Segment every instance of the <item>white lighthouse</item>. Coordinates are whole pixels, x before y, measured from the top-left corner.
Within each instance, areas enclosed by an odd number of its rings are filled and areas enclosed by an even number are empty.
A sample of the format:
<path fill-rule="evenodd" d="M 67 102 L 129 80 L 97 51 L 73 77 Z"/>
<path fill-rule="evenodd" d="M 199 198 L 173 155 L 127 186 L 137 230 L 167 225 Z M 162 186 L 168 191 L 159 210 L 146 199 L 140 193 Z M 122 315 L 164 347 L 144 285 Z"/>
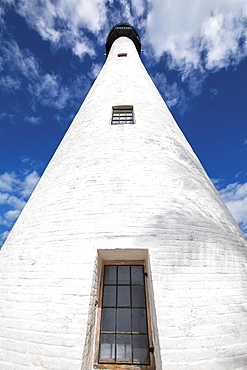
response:
<path fill-rule="evenodd" d="M 245 238 L 218 194 L 147 73 L 139 57 L 141 46 L 137 32 L 129 24 L 118 24 L 110 32 L 106 43 L 107 59 L 103 68 L 44 173 L 39 183 L 11 232 L 0 253 L 0 370 L 83 370 L 102 369 L 137 370 L 247 370 L 247 244 Z"/>

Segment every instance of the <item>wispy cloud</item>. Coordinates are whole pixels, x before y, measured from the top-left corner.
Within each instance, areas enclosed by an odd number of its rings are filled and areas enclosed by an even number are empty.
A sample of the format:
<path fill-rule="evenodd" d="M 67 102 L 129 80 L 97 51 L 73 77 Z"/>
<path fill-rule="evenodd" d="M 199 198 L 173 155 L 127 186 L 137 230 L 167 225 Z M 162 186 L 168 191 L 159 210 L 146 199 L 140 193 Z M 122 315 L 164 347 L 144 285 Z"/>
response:
<path fill-rule="evenodd" d="M 18 185 L 19 181 L 17 178 L 17 176 L 14 171 L 10 173 L 6 172 L 4 174 L 0 175 L 0 191 L 3 192 L 12 192 L 14 188 Z"/>
<path fill-rule="evenodd" d="M 50 0 L 47 0 L 42 3 L 35 0 L 23 0 L 16 8 L 19 14 L 23 16 L 31 27 L 38 31 L 41 36 L 44 40 L 49 40 L 51 43 L 65 47 L 71 48 L 75 54 L 81 57 L 86 53 L 91 56 L 94 55 L 94 48 L 88 37 L 83 31 L 83 28 L 92 33 L 98 33 L 103 27 L 103 25 L 106 21 L 106 5 L 107 1 L 95 0 L 60 0 L 55 2 Z"/>
<path fill-rule="evenodd" d="M 0 233 L 0 249 L 1 247 L 7 238 L 8 234 L 9 236 L 9 231 L 5 231 L 2 233 Z M 1 216 L 0 218 L 0 224 L 1 222 Z"/>
<path fill-rule="evenodd" d="M 9 75 L 5 76 L 1 76 L 0 79 L 0 86 L 2 86 L 3 90 L 10 92 L 12 91 L 19 90 L 21 87 L 21 82 L 19 78 L 13 77 Z"/>
<path fill-rule="evenodd" d="M 214 88 L 211 88 L 210 90 L 211 98 L 213 98 L 219 94 L 219 93 L 218 89 Z"/>
<path fill-rule="evenodd" d="M 6 70 L 6 68 L 12 72 L 13 76 L 17 76 L 19 74 L 25 77 L 32 78 L 38 78 L 40 71 L 39 63 L 33 55 L 28 49 L 20 49 L 18 45 L 15 40 L 9 40 L 11 41 L 6 41 L 1 44 L 1 51 L 4 56 L 2 63 L 2 68 Z"/>
<path fill-rule="evenodd" d="M 6 219 L 6 220 L 13 221 L 17 219 L 20 214 L 21 211 L 17 209 L 13 210 L 10 210 L 4 214 L 4 215 Z"/>
<path fill-rule="evenodd" d="M 2 214 L 0 217 L 0 224 L 10 229 L 15 221 L 18 217 L 21 211 L 25 205 L 27 200 L 37 184 L 40 178 L 37 172 L 35 170 L 31 172 L 25 171 L 19 174 L 15 172 L 6 172 L 0 175 L 0 210 Z M 8 234 L 8 230 L 0 233 L 0 247 L 6 238 Z"/>
<path fill-rule="evenodd" d="M 2 90 L 8 93 L 23 88 L 23 81 L 29 81 L 31 82 L 40 78 L 40 69 L 37 61 L 33 55 L 27 50 L 21 50 L 15 41 L 11 40 L 2 42 L 0 46 L 0 51 L 3 56 L 1 63 L 1 67 L 0 86 Z"/>
<path fill-rule="evenodd" d="M 185 93 L 183 89 L 176 82 L 170 83 L 168 83 L 168 81 L 164 73 L 156 73 L 152 78 L 155 84 L 164 98 L 169 108 L 176 106 L 180 111 L 182 115 L 188 108 L 188 105 L 186 99 Z"/>
<path fill-rule="evenodd" d="M 23 0 L 19 2 L 8 0 L 3 0 L 3 4 L 12 4 L 17 12 L 23 17 L 29 26 L 37 31 L 43 39 L 48 41 L 56 48 L 68 48 L 76 55 L 82 58 L 87 54 L 94 60 L 97 45 L 104 42 L 107 33 L 114 24 L 121 21 L 128 21 L 140 30 L 145 49 L 152 52 L 148 53 L 150 58 L 156 57 L 157 63 L 164 54 L 168 57 L 165 62 L 168 67 L 179 72 L 182 82 L 192 97 L 200 95 L 203 88 L 203 84 L 209 73 L 239 63 L 247 54 L 246 40 L 247 36 L 246 28 L 247 8 L 246 0 L 210 0 L 206 1 L 182 0 L 132 0 L 120 0 L 116 2 L 112 0 L 65 0 L 38 2 L 34 0 Z M 52 106 L 58 109 L 64 108 L 70 95 L 70 87 L 61 82 L 60 76 L 42 71 L 37 61 L 30 52 L 18 49 L 16 43 L 5 44 L 5 60 L 13 61 L 13 74 L 1 76 L 0 82 L 5 89 L 20 89 L 23 82 L 19 75 L 25 76 L 31 81 L 27 88 L 33 95 L 33 109 L 37 101 L 44 106 Z M 166 90 L 169 89 L 168 106 L 178 105 L 182 111 L 188 108 L 188 102 L 183 99 L 183 87 L 166 82 Z M 95 70 L 92 66 L 90 78 L 97 75 L 98 71 L 95 63 Z M 159 76 L 154 76 L 154 82 L 159 81 Z M 212 89 L 212 95 L 218 91 Z"/>
<path fill-rule="evenodd" d="M 61 77 L 54 74 L 50 74 L 46 73 L 41 76 L 34 82 L 29 84 L 28 89 L 29 93 L 32 98 L 34 108 L 38 101 L 42 106 L 51 106 L 57 109 L 61 109 L 65 107 L 70 95 L 68 86 L 62 86 Z"/>
<path fill-rule="evenodd" d="M 41 124 L 41 117 L 27 116 L 25 117 L 25 121 L 31 124 L 32 125 L 36 125 L 34 126 L 39 125 Z"/>
<path fill-rule="evenodd" d="M 247 54 L 246 45 L 241 45 L 241 41 L 246 34 L 246 26 L 247 6 L 245 0 L 209 0 L 206 2 L 196 2 L 192 0 L 185 1 L 181 0 L 165 1 L 162 2 L 154 0 L 152 9 L 148 16 L 147 27 L 147 39 L 153 46 L 156 56 L 159 57 L 165 52 L 169 53 L 171 57 L 171 64 L 180 68 L 187 69 L 192 65 L 194 69 L 204 68 L 203 63 L 206 69 L 219 68 L 225 67 L 232 63 L 237 62 Z"/>
<path fill-rule="evenodd" d="M 139 17 L 143 15 L 145 11 L 147 5 L 146 1 L 142 0 L 132 0 L 132 4 L 133 10 L 136 16 Z"/>
<path fill-rule="evenodd" d="M 11 4 L 15 4 L 14 3 L 15 0 L 2 0 L 1 4 L 0 5 L 0 24 L 2 21 L 2 19 L 6 11 Z"/>
<path fill-rule="evenodd" d="M 226 186 L 226 187 L 219 190 L 219 192 L 222 198 L 225 202 L 230 211 L 245 233 L 247 233 L 247 183 L 240 183 L 236 182 Z"/>
<path fill-rule="evenodd" d="M 205 1 L 183 0 L 163 1 L 153 0 L 152 7 L 147 17 L 147 28 L 144 42 L 149 50 L 148 45 L 152 44 L 152 52 L 149 52 L 150 56 L 154 54 L 158 62 L 163 55 L 166 55 L 166 65 L 171 69 L 178 71 L 183 81 L 193 96 L 197 96 L 201 93 L 204 82 L 210 72 L 238 64 L 247 54 L 247 46 L 246 42 L 247 36 L 246 22 L 247 16 L 247 4 L 245 0 L 211 0 Z"/>
<path fill-rule="evenodd" d="M 151 0 L 120 0 L 116 2 L 112 0 L 59 0 L 55 2 L 51 0 L 47 0 L 44 2 L 38 2 L 35 0 L 23 0 L 20 2 L 13 2 L 16 11 L 25 19 L 29 26 L 37 31 L 43 39 L 49 41 L 56 47 L 64 47 L 72 50 L 74 54 L 82 58 L 86 53 L 92 57 L 95 55 L 96 42 L 92 42 L 92 35 L 97 35 L 97 42 L 104 43 L 106 34 L 112 26 L 118 22 L 126 21 L 137 26 L 141 26 L 153 1 Z M 3 3 L 8 4 L 11 0 L 3 0 Z"/>
<path fill-rule="evenodd" d="M 21 164 L 23 176 L 25 175 L 25 176 L 32 172 L 42 172 L 44 169 L 45 165 L 42 160 L 36 160 L 27 156 L 23 155 L 20 159 L 21 160 Z M 27 169 L 28 167 L 28 171 Z"/>
<path fill-rule="evenodd" d="M 0 86 L 3 91 L 7 93 L 17 90 L 21 90 L 25 91 L 24 95 L 28 97 L 29 105 L 33 114 L 31 114 L 23 118 L 26 122 L 34 125 L 38 125 L 42 122 L 40 117 L 36 117 L 37 105 L 48 107 L 62 111 L 66 107 L 71 106 L 78 97 L 78 91 L 81 91 L 81 97 L 80 102 L 84 97 L 82 91 L 86 93 L 90 85 L 90 80 L 89 76 L 71 77 L 67 84 L 62 81 L 62 76 L 58 75 L 53 72 L 47 73 L 42 69 L 37 58 L 28 50 L 20 48 L 14 40 L 0 44 L 0 50 L 5 57 L 2 63 L 3 69 L 0 78 Z M 91 73 L 95 76 L 99 71 L 97 63 Z"/>
<path fill-rule="evenodd" d="M 29 197 L 33 190 L 39 180 L 39 175 L 35 170 L 30 173 L 29 171 L 23 171 L 20 175 L 15 172 L 6 172 L 0 175 L 0 204 L 8 204 L 17 206 L 18 208 L 22 208 L 25 198 Z"/>
<path fill-rule="evenodd" d="M 24 180 L 21 183 L 20 189 L 19 191 L 20 195 L 24 198 L 28 198 L 34 189 L 37 184 L 39 180 L 39 176 L 37 172 L 35 171 L 33 171 L 25 176 Z"/>
<path fill-rule="evenodd" d="M 211 180 L 214 185 L 218 190 L 221 185 L 223 181 L 222 179 L 215 178 L 211 178 Z"/>
<path fill-rule="evenodd" d="M 102 68 L 102 64 L 96 63 L 94 64 L 93 64 L 91 69 L 89 73 L 89 77 L 93 79 L 96 79 L 99 73 Z"/>
<path fill-rule="evenodd" d="M 242 171 L 238 171 L 235 175 L 235 179 L 239 178 L 242 173 Z"/>

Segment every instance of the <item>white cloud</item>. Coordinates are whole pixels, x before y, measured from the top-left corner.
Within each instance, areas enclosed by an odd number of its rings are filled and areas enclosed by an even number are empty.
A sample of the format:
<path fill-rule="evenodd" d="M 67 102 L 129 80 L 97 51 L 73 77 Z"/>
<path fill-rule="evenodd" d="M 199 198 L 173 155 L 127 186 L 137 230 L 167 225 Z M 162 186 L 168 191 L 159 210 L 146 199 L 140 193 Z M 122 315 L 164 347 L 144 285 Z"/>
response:
<path fill-rule="evenodd" d="M 15 172 L 8 173 L 6 172 L 0 176 L 0 225 L 10 228 L 21 212 L 25 205 L 27 199 L 30 195 L 34 189 L 36 185 L 39 180 L 39 175 L 35 170 L 31 172 L 27 170 L 19 174 Z M 7 235 L 8 230 L 0 235 L 0 248 L 2 243 Z"/>
<path fill-rule="evenodd" d="M 28 117 L 25 117 L 25 121 L 31 124 L 36 126 L 41 124 L 41 117 L 37 117 L 32 116 Z"/>
<path fill-rule="evenodd" d="M 29 84 L 28 90 L 33 99 L 33 106 L 36 106 L 37 101 L 41 104 L 45 106 L 51 106 L 60 109 L 64 108 L 69 97 L 68 87 L 62 85 L 60 77 L 54 74 L 48 74 L 40 75 L 38 79 Z"/>
<path fill-rule="evenodd" d="M 13 188 L 17 186 L 19 183 L 19 181 L 14 171 L 10 173 L 6 172 L 4 174 L 0 175 L 0 191 L 3 192 L 9 192 L 13 191 Z"/>
<path fill-rule="evenodd" d="M 154 0 L 152 4 L 152 9 L 149 13 L 147 19 L 147 30 L 144 42 L 152 44 L 154 53 L 158 60 L 165 52 L 168 56 L 168 64 L 171 69 L 178 69 L 182 76 L 182 80 L 187 82 L 188 87 L 193 95 L 199 95 L 202 87 L 201 84 L 205 79 L 209 71 L 225 68 L 232 64 L 236 64 L 247 55 L 246 36 L 247 38 L 246 28 L 247 4 L 245 0 L 210 0 L 204 1 L 186 0 L 166 0 L 164 1 Z"/>
<path fill-rule="evenodd" d="M 89 77 L 93 79 L 97 79 L 96 78 L 101 70 L 102 68 L 102 64 L 96 63 L 97 64 L 93 64 L 91 70 L 89 74 Z"/>
<path fill-rule="evenodd" d="M 9 236 L 9 231 L 6 231 L 0 234 L 0 248 L 1 246 L 7 238 L 8 234 Z"/>
<path fill-rule="evenodd" d="M 2 5 L 0 5 L 0 8 L 3 9 L 3 5 L 6 4 L 10 5 L 14 3 L 15 0 L 2 0 Z"/>
<path fill-rule="evenodd" d="M 21 195 L 25 198 L 29 197 L 33 191 L 37 184 L 40 178 L 37 172 L 35 171 L 34 171 L 30 173 L 25 177 L 23 182 L 22 183 L 22 189 L 20 192 Z"/>
<path fill-rule="evenodd" d="M 20 89 L 21 85 L 21 80 L 15 77 L 15 78 L 11 76 L 1 76 L 0 80 L 0 84 L 4 89 L 5 90 L 11 91 L 12 90 L 16 90 Z"/>
<path fill-rule="evenodd" d="M 81 58 L 83 57 L 83 55 L 87 53 L 88 54 L 91 56 L 92 56 L 95 54 L 94 50 L 87 40 L 83 40 L 85 41 L 83 43 L 81 39 L 80 40 L 76 40 L 73 47 L 72 48 L 72 52 L 73 50 L 74 54 Z"/>
<path fill-rule="evenodd" d="M 186 97 L 183 89 L 179 87 L 180 86 L 176 83 L 169 84 L 166 77 L 163 73 L 156 73 L 152 78 L 155 84 L 163 96 L 165 101 L 169 108 L 174 107 L 172 106 L 177 106 L 177 107 L 182 115 L 186 109 L 187 111 L 188 107 L 186 100 Z"/>
<path fill-rule="evenodd" d="M 235 183 L 230 184 L 225 188 L 220 190 L 221 195 L 226 202 L 230 201 L 241 200 L 246 197 L 247 197 L 247 183 L 241 184 L 237 182 Z"/>
<path fill-rule="evenodd" d="M 1 19 L 5 13 L 6 9 L 6 6 L 8 6 L 14 3 L 15 0 L 2 0 L 0 6 L 0 21 L 1 23 Z"/>
<path fill-rule="evenodd" d="M 71 99 L 72 101 L 72 91 L 71 86 L 62 85 L 61 79 L 59 76 L 51 74 L 46 74 L 41 78 L 41 82 L 37 82 L 34 86 L 29 85 L 29 90 L 31 94 L 36 100 L 34 106 L 38 102 L 44 106 L 49 106 L 60 110 L 64 108 L 68 105 L 68 100 Z"/>
<path fill-rule="evenodd" d="M 18 209 L 14 210 L 10 210 L 4 214 L 5 218 L 10 221 L 16 220 L 20 214 L 20 210 L 16 210 Z"/>
<path fill-rule="evenodd" d="M 5 205 L 10 206 L 16 208 L 14 209 L 22 210 L 26 203 L 26 201 L 22 199 L 21 198 L 14 195 L 12 195 L 9 193 L 1 193 L 0 191 L 0 205 Z"/>
<path fill-rule="evenodd" d="M 4 216 L 3 218 L 0 214 L 0 225 L 3 226 L 10 227 L 10 224 Z M 1 243 L 0 246 L 1 248 Z"/>
<path fill-rule="evenodd" d="M 89 36 L 88 32 L 92 33 L 97 36 L 99 44 L 104 42 L 106 34 L 111 26 L 116 23 L 126 21 L 132 24 L 142 24 L 143 20 L 152 1 L 153 0 L 119 0 L 117 3 L 112 0 L 45 0 L 41 2 L 34 0 L 23 0 L 15 5 L 16 11 L 25 19 L 29 26 L 37 31 L 44 40 L 48 40 L 54 45 L 58 47 L 62 46 L 71 49 L 76 56 L 83 57 L 86 53 L 91 56 L 95 56 L 95 46 Z"/>
<path fill-rule="evenodd" d="M 57 98 L 58 94 L 58 89 L 59 83 L 58 78 L 56 75 L 46 74 L 42 77 L 41 81 L 34 86 L 33 91 L 37 96 L 42 95 L 45 100 L 46 95 L 48 99 L 52 98 Z"/>
<path fill-rule="evenodd" d="M 26 91 L 30 93 L 30 106 L 35 111 L 37 103 L 45 106 L 53 107 L 57 109 L 63 109 L 68 104 L 68 100 L 72 100 L 73 81 L 68 85 L 63 85 L 61 77 L 52 73 L 44 73 L 37 60 L 30 51 L 20 49 L 15 41 L 3 43 L 0 47 L 3 54 L 5 55 L 3 67 L 6 67 L 7 73 L 0 78 L 0 84 L 2 88 L 7 91 L 20 89 L 24 87 Z M 24 120 L 34 125 L 40 124 L 41 121 L 39 117 L 28 116 L 24 118 Z"/>
<path fill-rule="evenodd" d="M 242 173 L 242 171 L 238 171 L 235 175 L 236 180 L 238 177 L 239 179 L 239 177 Z"/>
<path fill-rule="evenodd" d="M 94 50 L 87 37 L 82 32 L 82 27 L 90 31 L 90 32 L 97 33 L 102 30 L 103 26 L 106 21 L 106 13 L 107 9 L 106 5 L 109 1 L 95 0 L 58 0 L 55 2 L 51 0 L 46 0 L 42 3 L 35 0 L 23 0 L 17 8 L 19 14 L 23 16 L 31 27 L 38 31 L 42 38 L 56 44 L 61 44 L 72 49 L 76 55 L 81 56 L 85 53 L 92 55 L 94 54 Z"/>
<path fill-rule="evenodd" d="M 7 42 L 3 42 L 1 46 L 1 50 L 4 55 L 4 61 L 3 68 L 6 64 L 14 73 L 14 75 L 20 74 L 28 78 L 38 78 L 40 69 L 38 62 L 31 52 L 25 49 L 21 50 L 15 41 L 12 40 Z"/>
<path fill-rule="evenodd" d="M 143 0 L 132 0 L 132 5 L 135 13 L 137 17 L 138 17 L 142 16 L 145 10 L 146 6 L 146 5 Z"/>
<path fill-rule="evenodd" d="M 213 98 L 219 94 L 219 90 L 217 88 L 213 88 L 213 86 L 210 90 L 211 96 L 211 98 Z"/>
<path fill-rule="evenodd" d="M 215 178 L 211 178 L 211 180 L 214 185 L 218 190 L 221 185 L 223 180 L 221 179 Z"/>
<path fill-rule="evenodd" d="M 208 54 L 206 60 L 208 70 L 222 64 L 222 60 L 227 59 L 229 64 L 229 56 L 236 58 L 235 52 L 242 52 L 238 49 L 239 43 L 239 39 L 246 34 L 245 23 L 245 19 L 247 15 L 247 5 L 245 0 L 210 0 L 204 1 L 186 0 L 167 0 L 162 2 L 154 0 L 152 9 L 148 16 L 147 25 L 147 35 L 153 46 L 157 57 L 161 56 L 163 52 L 168 52 L 172 57 L 174 62 L 179 66 L 182 64 L 188 65 L 192 64 L 196 68 L 200 67 L 201 61 L 200 53 L 206 49 Z M 243 53 L 246 55 L 246 49 Z"/>
<path fill-rule="evenodd" d="M 14 195 L 9 195 L 5 204 L 15 208 L 15 209 L 22 210 L 24 207 L 26 203 L 27 202 Z"/>
<path fill-rule="evenodd" d="M 241 11 L 241 7 L 226 13 L 215 12 L 210 18 L 205 21 L 202 27 L 202 36 L 204 40 L 204 46 L 207 50 L 206 67 L 208 69 L 216 69 L 225 68 L 233 62 L 237 63 L 247 54 L 247 47 L 241 48 L 239 47 L 239 43 L 242 37 L 246 35 L 245 22 L 246 11 L 243 6 Z"/>
<path fill-rule="evenodd" d="M 4 193 L 0 192 L 0 205 L 7 204 L 7 201 L 9 197 L 8 193 Z"/>
<path fill-rule="evenodd" d="M 15 41 L 12 40 L 8 42 L 3 42 L 0 46 L 1 51 L 4 56 L 2 63 L 2 68 L 7 71 L 0 79 L 0 84 L 3 90 L 17 90 L 22 88 L 23 80 L 27 80 L 31 84 L 35 81 L 41 79 L 42 72 L 38 63 L 38 62 L 31 52 L 27 50 L 21 50 Z"/>
<path fill-rule="evenodd" d="M 93 58 L 95 54 L 95 46 L 90 32 L 96 36 L 99 43 L 104 42 L 106 34 L 112 24 L 122 21 L 127 21 L 143 30 L 146 29 L 146 36 L 141 38 L 149 51 L 148 43 L 152 44 L 154 55 L 159 59 L 165 52 L 168 56 L 168 67 L 179 70 L 182 81 L 186 85 L 193 96 L 199 95 L 202 90 L 202 85 L 206 78 L 209 71 L 225 68 L 231 64 L 236 64 L 247 54 L 246 37 L 246 28 L 247 6 L 246 0 L 209 0 L 205 1 L 193 0 L 135 0 L 131 1 L 121 0 L 116 3 L 112 0 L 45 0 L 41 3 L 34 0 L 24 0 L 13 4 L 20 15 L 24 17 L 27 23 L 40 34 L 42 38 L 49 41 L 57 47 L 63 47 L 70 48 L 72 52 L 81 58 L 87 53 Z M 3 53 L 6 59 L 13 63 L 14 76 L 4 76 L 0 82 L 7 89 L 18 89 L 22 86 L 17 71 L 31 81 L 28 88 L 33 94 L 34 99 L 31 105 L 34 109 L 37 100 L 43 105 L 61 109 L 65 107 L 70 95 L 70 88 L 62 85 L 58 76 L 42 72 L 36 60 L 29 51 L 20 51 L 16 43 L 12 41 L 5 48 L 7 53 Z M 174 84 L 170 89 L 175 90 Z"/>
<path fill-rule="evenodd" d="M 246 151 L 247 149 L 247 140 L 245 140 L 241 145 L 240 149 L 240 153 L 242 153 Z"/>
<path fill-rule="evenodd" d="M 226 186 L 226 187 L 220 190 L 219 191 L 220 194 L 222 198 L 225 202 L 232 214 L 243 230 L 247 229 L 247 183 L 239 184 L 241 183 L 236 182 Z"/>

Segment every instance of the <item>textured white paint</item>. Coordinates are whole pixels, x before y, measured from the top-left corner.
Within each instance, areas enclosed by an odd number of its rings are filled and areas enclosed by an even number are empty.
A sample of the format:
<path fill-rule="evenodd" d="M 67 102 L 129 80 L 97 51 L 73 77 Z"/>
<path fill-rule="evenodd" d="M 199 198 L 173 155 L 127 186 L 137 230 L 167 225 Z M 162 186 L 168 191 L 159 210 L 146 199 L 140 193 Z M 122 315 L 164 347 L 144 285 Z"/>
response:
<path fill-rule="evenodd" d="M 95 327 L 101 259 L 108 255 L 106 249 L 131 249 L 130 256 L 139 259 L 137 250 L 146 258 L 149 274 L 149 288 L 156 362 L 157 370 L 242 370 L 247 368 L 247 293 L 246 276 L 247 244 L 245 239 L 171 115 L 144 68 L 131 40 L 123 37 L 115 41 L 102 70 L 13 229 L 1 251 L 0 300 L 1 319 L 0 326 L 0 369 L 7 370 L 41 369 L 70 370 L 91 370 L 93 365 Z M 110 125 L 112 105 L 133 105 L 136 125 Z M 117 57 L 120 52 L 127 52 L 127 57 Z M 109 255 L 115 259 L 118 250 Z"/>

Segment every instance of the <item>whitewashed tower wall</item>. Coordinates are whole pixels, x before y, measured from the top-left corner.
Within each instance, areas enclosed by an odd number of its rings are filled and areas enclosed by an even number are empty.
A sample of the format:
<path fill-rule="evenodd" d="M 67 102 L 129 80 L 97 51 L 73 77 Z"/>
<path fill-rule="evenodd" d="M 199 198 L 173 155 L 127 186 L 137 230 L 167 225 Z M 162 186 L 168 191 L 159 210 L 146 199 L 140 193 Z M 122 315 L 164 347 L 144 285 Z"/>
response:
<path fill-rule="evenodd" d="M 104 66 L 14 227 L 0 253 L 0 314 L 0 370 L 48 370 L 93 370 L 95 331 L 101 259 L 136 259 L 145 258 L 147 262 L 155 361 L 157 370 L 243 370 L 247 368 L 247 287 L 246 283 L 247 244 L 245 239 L 173 118 L 142 64 L 134 43 L 128 37 L 120 37 L 113 44 Z M 111 125 L 112 106 L 133 105 L 135 124 Z M 118 57 L 118 53 L 127 53 L 127 57 Z"/>

